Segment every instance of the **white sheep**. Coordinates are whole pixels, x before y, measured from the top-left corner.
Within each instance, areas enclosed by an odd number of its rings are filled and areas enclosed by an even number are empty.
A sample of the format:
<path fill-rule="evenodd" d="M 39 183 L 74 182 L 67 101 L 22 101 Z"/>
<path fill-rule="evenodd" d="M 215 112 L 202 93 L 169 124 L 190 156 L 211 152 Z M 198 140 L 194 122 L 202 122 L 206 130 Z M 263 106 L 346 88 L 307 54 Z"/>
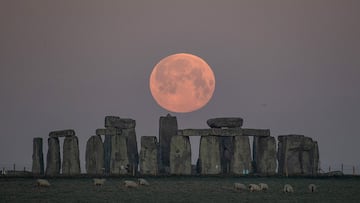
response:
<path fill-rule="evenodd" d="M 148 181 L 142 178 L 140 178 L 138 179 L 139 185 L 143 185 L 148 186 L 150 185 Z"/>
<path fill-rule="evenodd" d="M 265 183 L 259 183 L 259 186 L 261 190 L 265 191 L 269 189 L 268 185 Z"/>
<path fill-rule="evenodd" d="M 252 192 L 257 191 L 261 191 L 260 186 L 256 184 L 249 184 L 249 187 L 248 187 L 251 193 Z"/>
<path fill-rule="evenodd" d="M 308 188 L 310 192 L 316 192 L 317 186 L 314 184 L 309 184 Z"/>
<path fill-rule="evenodd" d="M 49 187 L 50 185 L 50 184 L 47 180 L 43 179 L 37 179 L 36 183 L 37 181 L 37 186 L 42 187 Z"/>
<path fill-rule="evenodd" d="M 284 187 L 283 191 L 286 193 L 293 193 L 294 191 L 293 187 L 289 184 L 285 184 Z"/>
<path fill-rule="evenodd" d="M 234 183 L 234 189 L 237 190 L 246 190 L 247 189 L 245 185 L 241 183 Z"/>
<path fill-rule="evenodd" d="M 125 187 L 130 188 L 134 188 L 138 187 L 138 184 L 136 182 L 128 180 L 126 180 L 124 181 Z"/>
<path fill-rule="evenodd" d="M 107 179 L 103 179 L 95 178 L 92 180 L 94 181 L 94 185 L 96 186 L 100 186 L 104 185 L 104 184 L 106 180 Z"/>

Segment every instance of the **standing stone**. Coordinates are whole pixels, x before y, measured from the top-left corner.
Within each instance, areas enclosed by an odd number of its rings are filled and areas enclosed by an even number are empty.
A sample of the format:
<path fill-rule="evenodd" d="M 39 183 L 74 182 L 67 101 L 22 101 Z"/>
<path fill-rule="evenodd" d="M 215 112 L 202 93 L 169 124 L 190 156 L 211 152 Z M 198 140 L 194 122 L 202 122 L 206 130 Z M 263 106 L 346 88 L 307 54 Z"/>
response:
<path fill-rule="evenodd" d="M 130 128 L 128 129 L 122 129 L 122 136 L 128 137 L 127 138 L 127 145 L 129 160 L 130 168 L 129 166 L 129 171 L 131 171 L 134 175 L 138 168 L 139 158 L 137 145 L 137 141 L 135 128 Z"/>
<path fill-rule="evenodd" d="M 254 165 L 255 171 L 255 173 L 265 175 L 274 175 L 276 172 L 277 163 L 276 162 L 276 141 L 274 137 L 254 137 L 253 146 L 253 158 L 255 166 Z"/>
<path fill-rule="evenodd" d="M 104 144 L 103 142 L 104 150 L 104 164 L 105 174 L 110 174 L 110 168 L 111 152 L 111 137 L 114 135 L 105 135 Z"/>
<path fill-rule="evenodd" d="M 310 138 L 302 135 L 285 135 L 277 137 L 279 141 L 278 146 L 278 153 L 277 155 L 279 164 L 279 168 L 278 170 L 279 174 L 288 175 L 316 175 L 317 173 L 319 156 L 317 143 Z"/>
<path fill-rule="evenodd" d="M 176 175 L 191 175 L 191 147 L 189 139 L 189 137 L 185 136 L 173 136 L 171 140 L 170 151 L 170 173 Z"/>
<path fill-rule="evenodd" d="M 160 147 L 161 167 L 161 172 L 169 173 L 170 161 L 170 144 L 172 136 L 178 135 L 177 134 L 178 129 L 177 118 L 174 116 L 169 115 L 171 114 L 166 114 L 168 115 L 164 117 L 160 117 L 159 124 L 159 135 Z"/>
<path fill-rule="evenodd" d="M 51 137 L 49 138 L 48 139 L 48 146 L 47 159 L 46 172 L 46 176 L 55 176 L 60 174 L 61 161 L 60 156 L 60 151 L 59 138 L 57 137 Z"/>
<path fill-rule="evenodd" d="M 235 136 L 231 139 L 233 139 L 233 144 L 234 144 L 233 148 L 234 152 L 231 161 L 231 165 L 230 169 L 231 173 L 239 175 L 243 175 L 253 172 L 251 171 L 252 167 L 251 152 L 249 138 L 248 136 Z"/>
<path fill-rule="evenodd" d="M 81 171 L 80 170 L 79 150 L 78 139 L 75 135 L 71 137 L 65 137 L 63 147 L 63 155 L 62 174 L 65 175 L 70 176 L 75 175 L 79 175 Z"/>
<path fill-rule="evenodd" d="M 43 151 L 43 139 L 38 137 L 33 139 L 33 147 L 32 164 L 32 173 L 35 175 L 43 175 L 44 173 L 44 168 Z"/>
<path fill-rule="evenodd" d="M 110 174 L 117 174 L 115 175 L 124 174 L 128 174 L 129 172 L 129 161 L 127 145 L 127 137 L 122 135 L 115 135 L 111 137 L 111 151 L 110 170 Z"/>
<path fill-rule="evenodd" d="M 200 140 L 199 159 L 200 166 L 202 175 L 213 174 L 220 174 L 221 172 L 220 148 L 220 142 L 219 137 L 215 136 L 202 136 Z"/>
<path fill-rule="evenodd" d="M 233 137 L 225 136 L 221 137 L 219 137 L 220 141 L 220 147 L 221 163 L 221 167 L 222 173 L 224 173 L 225 174 L 230 172 L 230 167 L 231 161 L 233 154 Z"/>
<path fill-rule="evenodd" d="M 142 136 L 141 139 L 140 160 L 140 173 L 143 175 L 157 175 L 158 173 L 159 155 L 157 139 L 155 136 Z"/>
<path fill-rule="evenodd" d="M 104 147 L 100 136 L 91 136 L 87 142 L 86 147 L 86 156 L 85 154 L 86 160 L 86 168 L 87 174 L 94 175 L 99 174 L 103 174 L 104 158 Z"/>

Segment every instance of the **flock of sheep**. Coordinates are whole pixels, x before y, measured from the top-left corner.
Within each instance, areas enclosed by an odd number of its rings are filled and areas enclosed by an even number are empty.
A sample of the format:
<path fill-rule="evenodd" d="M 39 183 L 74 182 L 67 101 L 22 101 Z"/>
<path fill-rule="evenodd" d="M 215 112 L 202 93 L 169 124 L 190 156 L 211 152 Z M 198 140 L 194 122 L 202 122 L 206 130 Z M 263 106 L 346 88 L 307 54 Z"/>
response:
<path fill-rule="evenodd" d="M 249 190 L 251 192 L 261 191 L 265 191 L 269 190 L 269 186 L 265 183 L 253 184 L 249 184 L 247 187 L 245 184 L 236 182 L 235 184 L 234 182 L 234 189 L 238 191 L 245 191 Z M 126 180 L 125 179 L 124 184 L 126 188 L 137 188 L 139 185 L 148 186 L 150 185 L 148 181 L 142 178 L 139 178 L 137 182 L 130 180 Z M 37 179 L 37 186 L 42 187 L 49 187 L 50 185 L 49 181 L 48 181 L 44 179 Z M 101 186 L 105 184 L 106 179 L 102 178 L 94 178 L 93 181 L 95 186 Z M 283 192 L 286 193 L 293 193 L 294 191 L 293 187 L 289 184 L 285 184 L 283 188 Z M 309 184 L 308 189 L 310 193 L 316 192 L 317 186 L 314 184 Z"/>
<path fill-rule="evenodd" d="M 125 187 L 130 188 L 135 188 L 139 186 L 139 185 L 148 186 L 150 185 L 148 181 L 142 178 L 139 178 L 137 182 L 130 180 L 125 180 L 124 183 Z M 37 186 L 42 187 L 50 187 L 50 184 L 48 180 L 44 179 L 37 179 L 36 184 Z M 105 184 L 106 179 L 102 178 L 94 178 L 93 181 L 95 186 L 101 186 Z"/>
<path fill-rule="evenodd" d="M 240 183 L 234 183 L 234 188 L 235 190 L 244 191 L 248 190 L 251 192 L 261 191 L 265 191 L 269 189 L 268 185 L 265 183 L 253 184 L 249 184 L 248 187 L 244 184 Z M 293 193 L 294 191 L 293 187 L 289 184 L 285 184 L 283 188 L 283 192 L 286 193 Z M 314 184 L 309 184 L 308 189 L 310 193 L 316 192 L 316 190 L 317 186 Z"/>

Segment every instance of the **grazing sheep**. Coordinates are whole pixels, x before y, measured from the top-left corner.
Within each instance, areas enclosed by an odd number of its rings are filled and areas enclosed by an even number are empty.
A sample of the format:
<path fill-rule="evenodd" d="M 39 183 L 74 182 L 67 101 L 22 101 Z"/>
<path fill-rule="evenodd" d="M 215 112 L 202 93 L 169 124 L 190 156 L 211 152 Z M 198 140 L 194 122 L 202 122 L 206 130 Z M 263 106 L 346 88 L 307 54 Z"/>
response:
<path fill-rule="evenodd" d="M 249 188 L 250 192 L 259 191 L 261 191 L 260 186 L 255 184 L 249 184 Z"/>
<path fill-rule="evenodd" d="M 310 184 L 308 187 L 309 191 L 313 193 L 314 192 L 316 192 L 317 186 L 314 184 Z"/>
<path fill-rule="evenodd" d="M 50 185 L 50 184 L 47 180 L 43 179 L 37 179 L 36 183 L 37 181 L 37 186 L 42 187 L 49 187 Z"/>
<path fill-rule="evenodd" d="M 126 180 L 124 181 L 125 187 L 130 188 L 137 188 L 138 186 L 138 184 L 136 182 L 128 180 Z"/>
<path fill-rule="evenodd" d="M 245 185 L 241 183 L 234 183 L 234 189 L 237 190 L 246 190 L 247 189 Z"/>
<path fill-rule="evenodd" d="M 142 178 L 140 178 L 138 179 L 139 185 L 143 185 L 148 186 L 150 185 L 148 181 Z"/>
<path fill-rule="evenodd" d="M 96 186 L 100 186 L 104 185 L 104 184 L 106 180 L 107 179 L 102 179 L 94 178 L 93 181 L 94 181 L 94 185 Z"/>
<path fill-rule="evenodd" d="M 293 193 L 294 191 L 293 187 L 289 184 L 285 184 L 284 187 L 283 191 L 286 193 Z"/>
<path fill-rule="evenodd" d="M 268 185 L 265 183 L 259 183 L 259 186 L 261 190 L 265 191 L 269 189 Z"/>

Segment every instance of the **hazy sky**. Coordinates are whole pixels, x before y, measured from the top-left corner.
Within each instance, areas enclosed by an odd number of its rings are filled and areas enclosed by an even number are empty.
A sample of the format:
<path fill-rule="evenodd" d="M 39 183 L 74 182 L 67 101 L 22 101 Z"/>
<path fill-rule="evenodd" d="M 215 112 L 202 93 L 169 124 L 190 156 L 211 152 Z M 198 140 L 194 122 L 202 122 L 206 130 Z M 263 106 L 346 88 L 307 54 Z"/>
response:
<path fill-rule="evenodd" d="M 95 133 L 95 129 L 104 127 L 104 116 L 111 115 L 135 119 L 137 123 L 136 130 L 139 142 L 141 136 L 157 136 L 159 117 L 169 113 L 156 104 L 149 91 L 149 77 L 153 67 L 164 57 L 174 53 L 187 52 L 202 57 L 213 69 L 216 79 L 216 87 L 212 100 L 203 108 L 193 113 L 177 114 L 179 128 L 207 128 L 206 120 L 215 117 L 242 117 L 246 128 L 270 128 L 273 136 L 288 134 L 303 134 L 319 141 L 321 165 L 325 166 L 343 163 L 359 166 L 360 142 L 359 126 L 360 118 L 360 1 L 354 0 L 268 0 L 258 1 L 224 0 L 220 1 L 198 0 L 170 1 L 166 0 L 140 1 L 122 1 L 68 0 L 59 1 L 39 0 L 0 0 L 0 167 L 8 167 L 15 163 L 19 166 L 31 167 L 32 139 L 36 137 L 44 137 L 44 157 L 46 157 L 48 133 L 53 130 L 74 128 L 79 138 L 81 166 L 84 170 L 85 145 L 88 138 Z M 198 139 L 192 139 L 193 163 L 198 154 Z"/>

